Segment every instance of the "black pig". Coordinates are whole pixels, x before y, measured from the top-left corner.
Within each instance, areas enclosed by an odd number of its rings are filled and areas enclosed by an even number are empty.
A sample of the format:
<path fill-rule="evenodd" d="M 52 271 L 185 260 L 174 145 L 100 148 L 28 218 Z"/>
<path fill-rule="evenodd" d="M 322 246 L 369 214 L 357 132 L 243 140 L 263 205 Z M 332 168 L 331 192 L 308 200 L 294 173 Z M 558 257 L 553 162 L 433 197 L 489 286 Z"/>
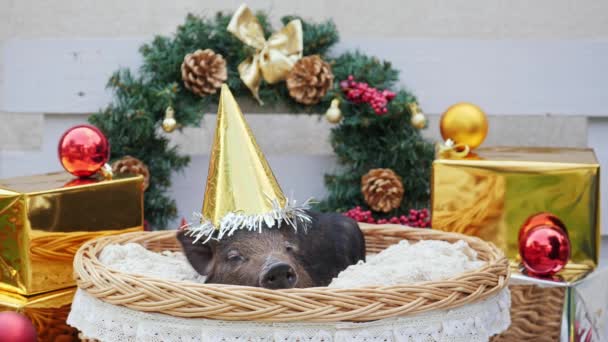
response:
<path fill-rule="evenodd" d="M 327 286 L 338 273 L 361 260 L 365 260 L 365 241 L 362 233 L 355 221 L 342 215 L 333 213 L 326 214 L 309 211 L 308 213 L 312 219 L 306 230 L 300 229 L 296 232 L 291 226 L 284 224 L 279 228 L 263 229 L 262 233 L 245 230 L 238 230 L 231 236 L 225 236 L 220 241 L 211 240 L 204 244 L 200 242 L 192 243 L 194 239 L 183 231 L 178 232 L 177 237 L 182 245 L 186 257 L 197 272 L 208 277 L 206 283 L 215 283 L 263 287 L 271 289 L 297 288 L 320 286 Z"/>

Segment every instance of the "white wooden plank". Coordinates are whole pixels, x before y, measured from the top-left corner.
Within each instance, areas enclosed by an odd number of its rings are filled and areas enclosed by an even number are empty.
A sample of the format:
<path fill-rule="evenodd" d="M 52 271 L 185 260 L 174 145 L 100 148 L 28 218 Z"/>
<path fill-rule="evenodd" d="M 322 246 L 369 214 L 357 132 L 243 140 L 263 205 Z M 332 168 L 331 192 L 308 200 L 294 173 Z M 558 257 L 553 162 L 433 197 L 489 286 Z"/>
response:
<path fill-rule="evenodd" d="M 515 115 L 489 115 L 490 130 L 487 138 L 484 142 L 484 146 L 546 146 L 583 147 L 587 146 L 587 118 L 582 116 L 556 116 L 534 115 L 529 116 Z M 329 141 L 330 130 L 333 126 L 317 116 L 278 114 L 251 114 L 245 109 L 247 120 L 261 148 L 266 154 L 279 155 L 333 155 L 334 153 Z M 172 143 L 179 146 L 182 152 L 191 155 L 207 155 L 211 145 L 215 128 L 215 114 L 204 115 L 199 127 L 187 127 L 179 134 L 166 134 Z M 433 141 L 438 141 L 442 139 L 439 130 L 439 115 L 428 115 L 429 124 L 427 129 L 423 130 L 423 136 Z M 544 127 L 549 129 L 539 130 L 538 127 Z"/>
<path fill-rule="evenodd" d="M 253 132 L 257 142 L 266 155 L 284 155 L 293 156 L 314 155 L 333 156 L 333 150 L 329 141 L 330 130 L 333 125 L 316 115 L 260 114 L 252 114 L 246 113 L 246 119 Z M 179 134 L 172 133 L 165 135 L 170 139 L 172 144 L 179 146 L 182 152 L 191 155 L 209 155 L 216 125 L 216 114 L 206 114 L 200 122 L 200 127 L 187 127 Z"/>
<path fill-rule="evenodd" d="M 427 112 L 440 113 L 455 102 L 468 101 L 478 104 L 490 114 L 581 114 L 591 116 L 608 116 L 606 96 L 608 92 L 608 40 L 496 41 L 466 40 L 436 40 L 404 41 L 389 45 L 389 40 L 376 39 L 345 44 L 349 47 L 359 47 L 367 53 L 376 55 L 392 61 L 393 65 L 402 71 L 401 79 L 417 96 Z"/>
<path fill-rule="evenodd" d="M 120 67 L 137 68 L 142 62 L 137 50 L 145 39 L 37 39 L 35 40 L 10 40 L 4 43 L 3 67 L 4 81 L 0 90 L 0 110 L 10 112 L 80 113 L 94 112 L 107 105 L 111 98 L 111 94 L 105 88 L 110 75 Z"/>
<path fill-rule="evenodd" d="M 455 102 L 470 101 L 478 104 L 491 114 L 580 114 L 592 116 L 607 116 L 608 112 L 605 96 L 608 92 L 608 40 L 503 41 L 473 40 L 420 40 L 387 38 L 370 40 L 360 39 L 346 41 L 337 47 L 336 51 L 355 48 L 390 60 L 402 73 L 402 82 L 416 93 L 428 113 L 439 113 Z M 96 39 L 14 40 L 6 42 L 3 51 L 4 84 L 0 92 L 0 110 L 12 112 L 80 113 L 96 111 L 111 99 L 104 88 L 109 75 L 120 66 L 137 67 L 141 62 L 137 49 L 147 38 L 127 39 Z"/>

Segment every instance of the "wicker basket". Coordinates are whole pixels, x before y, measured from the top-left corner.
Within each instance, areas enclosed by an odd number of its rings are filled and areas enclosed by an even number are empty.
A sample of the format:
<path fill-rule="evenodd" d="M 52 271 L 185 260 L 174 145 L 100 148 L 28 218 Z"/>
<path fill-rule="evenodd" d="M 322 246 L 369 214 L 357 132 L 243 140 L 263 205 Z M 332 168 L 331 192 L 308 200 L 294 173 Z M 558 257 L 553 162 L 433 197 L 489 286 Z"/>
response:
<path fill-rule="evenodd" d="M 241 286 L 172 281 L 125 273 L 105 267 L 96 257 L 107 244 L 135 242 L 143 244 L 147 248 L 154 251 L 179 249 L 174 232 L 134 233 L 99 238 L 85 244 L 76 254 L 74 265 L 78 287 L 93 296 L 108 303 L 146 312 L 157 312 L 180 317 L 192 317 L 234 321 L 238 320 L 276 322 L 314 322 L 369 321 L 436 310 L 445 310 L 477 301 L 496 294 L 506 286 L 510 275 L 508 261 L 502 252 L 493 245 L 477 238 L 458 234 L 425 229 L 412 228 L 396 225 L 361 225 L 367 241 L 367 253 L 375 253 L 403 239 L 415 241 L 432 239 L 453 242 L 464 239 L 487 264 L 476 271 L 465 273 L 451 279 L 396 286 L 337 289 L 322 287 L 278 290 Z"/>
<path fill-rule="evenodd" d="M 509 285 L 512 300 L 511 309 L 511 325 L 508 330 L 492 338 L 492 342 L 523 341 L 530 341 L 549 342 L 558 341 L 560 337 L 563 306 L 566 287 L 541 287 L 534 285 Z"/>

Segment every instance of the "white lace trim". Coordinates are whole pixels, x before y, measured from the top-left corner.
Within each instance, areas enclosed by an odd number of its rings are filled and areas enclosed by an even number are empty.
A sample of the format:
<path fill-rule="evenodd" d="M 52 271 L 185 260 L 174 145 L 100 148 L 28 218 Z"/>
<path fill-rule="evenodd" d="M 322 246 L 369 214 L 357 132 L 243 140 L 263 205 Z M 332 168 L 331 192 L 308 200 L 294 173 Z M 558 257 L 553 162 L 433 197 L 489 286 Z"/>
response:
<path fill-rule="evenodd" d="M 488 341 L 491 336 L 500 333 L 510 326 L 510 291 L 506 288 L 497 295 L 477 303 L 450 310 L 436 311 L 405 317 L 386 319 L 364 323 L 275 323 L 235 322 L 181 318 L 155 313 L 147 313 L 109 304 L 92 297 L 82 290 L 77 291 L 72 305 L 72 309 L 67 322 L 82 332 L 84 336 L 106 342 L 124 341 L 129 342 L 178 342 L 193 341 L 230 342 L 379 342 L 417 342 L 438 341 L 463 342 Z"/>
<path fill-rule="evenodd" d="M 227 213 L 221 220 L 218 228 L 211 221 L 204 217 L 199 213 L 194 214 L 197 219 L 202 223 L 199 224 L 186 226 L 187 234 L 195 237 L 194 244 L 203 238 L 203 244 L 214 238 L 219 240 L 224 236 L 230 236 L 236 231 L 242 229 L 246 229 L 250 231 L 258 231 L 261 233 L 264 226 L 270 228 L 279 227 L 282 221 L 293 227 L 297 231 L 299 225 L 304 224 L 304 228 L 312 219 L 306 212 L 310 207 L 310 199 L 306 201 L 301 205 L 297 205 L 296 201 L 287 199 L 285 206 L 281 206 L 278 200 L 268 198 L 269 203 L 271 204 L 273 209 L 267 213 L 253 215 L 234 212 Z M 217 237 L 214 236 L 217 231 Z"/>

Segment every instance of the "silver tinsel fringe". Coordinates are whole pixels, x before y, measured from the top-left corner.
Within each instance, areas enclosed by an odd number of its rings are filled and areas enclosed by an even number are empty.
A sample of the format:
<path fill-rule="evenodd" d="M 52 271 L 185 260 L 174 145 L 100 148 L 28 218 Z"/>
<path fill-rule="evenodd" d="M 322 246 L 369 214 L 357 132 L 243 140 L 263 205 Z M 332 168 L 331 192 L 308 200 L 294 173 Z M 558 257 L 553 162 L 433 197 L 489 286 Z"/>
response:
<path fill-rule="evenodd" d="M 190 225 L 186 227 L 187 235 L 195 237 L 193 244 L 201 240 L 205 243 L 212 239 L 220 240 L 225 236 L 229 236 L 233 235 L 235 231 L 242 229 L 261 232 L 265 224 L 267 228 L 279 228 L 282 222 L 287 222 L 296 232 L 302 223 L 305 229 L 307 224 L 313 220 L 306 212 L 310 207 L 311 199 L 307 200 L 301 205 L 297 205 L 295 200 L 291 200 L 287 199 L 284 207 L 281 207 L 276 199 L 270 200 L 273 208 L 270 212 L 262 214 L 251 215 L 233 212 L 226 214 L 220 222 L 219 227 L 217 227 L 210 221 L 206 219 L 198 212 L 193 215 L 202 223 L 195 225 Z M 217 237 L 213 236 L 217 231 Z"/>

